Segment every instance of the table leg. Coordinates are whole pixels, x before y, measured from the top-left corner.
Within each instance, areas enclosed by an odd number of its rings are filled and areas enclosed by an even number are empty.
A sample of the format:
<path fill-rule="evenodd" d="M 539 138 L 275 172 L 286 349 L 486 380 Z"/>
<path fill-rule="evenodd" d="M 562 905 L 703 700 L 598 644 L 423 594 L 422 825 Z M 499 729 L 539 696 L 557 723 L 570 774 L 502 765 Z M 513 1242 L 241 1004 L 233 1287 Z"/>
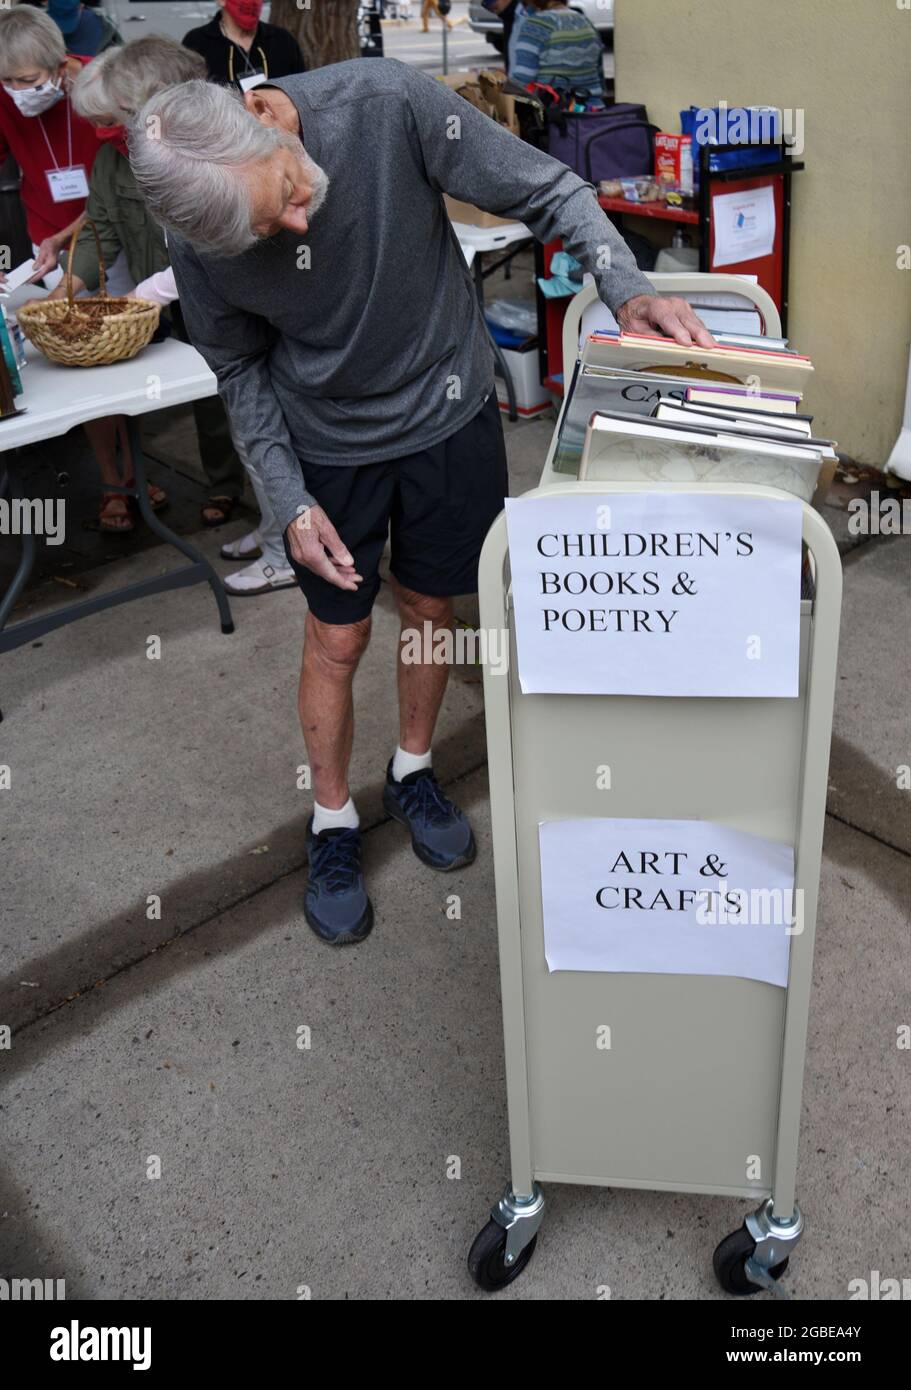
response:
<path fill-rule="evenodd" d="M 511 373 L 501 349 L 494 338 L 488 326 L 487 330 L 495 358 L 506 386 L 508 405 L 508 417 L 511 422 L 515 422 L 518 418 L 514 385 Z M 473 265 L 473 274 L 482 316 L 484 311 L 484 274 L 481 264 L 480 253 L 475 253 Z"/>
<path fill-rule="evenodd" d="M 174 570 L 104 593 L 5 626 L 13 606 L 32 570 L 35 556 L 35 536 L 28 533 L 22 536 L 22 556 L 15 576 L 0 604 L 0 653 L 12 650 L 89 615 L 156 593 L 194 585 L 205 580 L 210 585 L 218 607 L 222 632 L 228 634 L 235 631 L 227 595 L 220 578 L 210 563 L 195 547 L 163 525 L 152 510 L 148 500 L 145 461 L 136 424 L 131 418 L 128 424 L 134 467 L 133 485 L 110 486 L 108 490 L 135 497 L 139 512 L 152 531 L 187 557 L 191 563 Z M 12 479 L 8 464 L 0 473 L 0 497 L 10 490 L 19 495 L 18 479 Z"/>
<path fill-rule="evenodd" d="M 19 565 L 8 589 L 0 602 L 0 632 L 4 628 L 15 604 L 30 575 L 33 568 L 36 550 L 34 537 L 30 532 L 21 536 L 21 555 Z M 7 465 L 0 474 L 0 498 L 7 498 L 11 500 L 20 496 L 20 487 L 18 477 Z"/>
<path fill-rule="evenodd" d="M 8 589 L 0 602 L 0 634 L 5 626 L 16 602 L 26 583 L 33 569 L 36 550 L 34 535 L 29 532 L 21 535 L 21 553 L 19 565 Z M 6 465 L 0 465 L 0 499 L 11 500 L 19 495 L 20 489 L 17 475 Z M 3 719 L 2 709 L 0 710 L 0 723 Z"/>
<path fill-rule="evenodd" d="M 135 479 L 135 496 L 140 514 L 151 530 L 180 551 L 203 570 L 205 578 L 210 585 L 217 604 L 223 633 L 230 634 L 235 630 L 226 591 L 220 577 L 203 555 L 192 545 L 165 526 L 152 509 L 148 498 L 145 459 L 142 449 L 138 424 L 134 418 L 128 417 L 128 432 Z"/>

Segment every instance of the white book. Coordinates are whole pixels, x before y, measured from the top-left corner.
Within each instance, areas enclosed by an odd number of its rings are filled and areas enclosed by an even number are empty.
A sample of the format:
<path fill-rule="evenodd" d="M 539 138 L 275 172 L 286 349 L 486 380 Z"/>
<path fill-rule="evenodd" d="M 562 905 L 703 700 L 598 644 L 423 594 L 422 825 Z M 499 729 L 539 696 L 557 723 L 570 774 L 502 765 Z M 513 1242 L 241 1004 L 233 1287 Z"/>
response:
<path fill-rule="evenodd" d="M 763 440 L 732 433 L 712 433 L 686 429 L 648 419 L 597 412 L 591 417 L 586 434 L 579 475 L 580 479 L 620 481 L 718 482 L 729 481 L 774 487 L 811 501 L 824 455 L 819 448 L 782 441 Z"/>
<path fill-rule="evenodd" d="M 796 419 L 787 424 L 770 421 L 760 411 L 750 415 L 738 415 L 729 410 L 707 406 L 701 409 L 689 404 L 662 399 L 653 413 L 653 418 L 730 432 L 738 432 L 799 442 L 812 437 L 812 427 L 809 421 Z"/>
<path fill-rule="evenodd" d="M 739 406 L 771 413 L 790 414 L 796 413 L 798 404 L 802 397 L 797 391 L 791 395 L 783 395 L 750 393 L 746 391 L 735 391 L 713 390 L 708 387 L 689 387 L 686 393 L 686 399 L 694 403 L 716 405 L 729 408 Z"/>

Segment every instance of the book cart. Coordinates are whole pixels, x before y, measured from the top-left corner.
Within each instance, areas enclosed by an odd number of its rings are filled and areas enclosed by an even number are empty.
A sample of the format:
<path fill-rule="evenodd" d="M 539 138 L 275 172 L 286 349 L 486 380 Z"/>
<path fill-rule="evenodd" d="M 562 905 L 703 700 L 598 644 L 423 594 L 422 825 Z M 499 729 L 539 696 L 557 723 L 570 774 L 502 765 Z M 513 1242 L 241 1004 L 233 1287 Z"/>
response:
<path fill-rule="evenodd" d="M 741 1296 L 777 1287 L 805 1227 L 796 1194 L 797 1155 L 841 601 L 841 565 L 834 539 L 819 513 L 801 499 L 802 538 L 812 562 L 814 597 L 800 600 L 797 698 L 709 698 L 523 693 L 520 685 L 506 517 L 495 521 L 482 552 L 479 577 L 480 625 L 508 631 L 508 673 L 485 666 L 484 679 L 511 1167 L 509 1183 L 471 1247 L 468 1266 L 478 1286 L 492 1292 L 513 1281 L 529 1264 L 545 1213 L 545 1182 L 723 1195 L 751 1203 L 742 1225 L 720 1241 L 714 1253 L 714 1271 L 724 1291 Z M 802 930 L 791 938 L 786 988 L 734 975 L 639 973 L 547 968 L 538 826 L 545 822 L 605 817 L 713 822 L 794 848 L 794 886 L 803 896 Z M 634 499 L 660 491 L 795 503 L 795 497 L 775 487 L 732 481 L 677 482 L 554 475 L 548 457 L 543 485 L 527 494 L 549 526 L 559 497 L 591 495 L 593 506 L 622 494 Z M 602 762 L 614 773 L 608 812 L 591 771 Z M 591 1041 L 606 1022 L 624 1045 L 604 1054 Z M 747 1176 L 743 1159 L 761 1155 L 761 1180 Z"/>

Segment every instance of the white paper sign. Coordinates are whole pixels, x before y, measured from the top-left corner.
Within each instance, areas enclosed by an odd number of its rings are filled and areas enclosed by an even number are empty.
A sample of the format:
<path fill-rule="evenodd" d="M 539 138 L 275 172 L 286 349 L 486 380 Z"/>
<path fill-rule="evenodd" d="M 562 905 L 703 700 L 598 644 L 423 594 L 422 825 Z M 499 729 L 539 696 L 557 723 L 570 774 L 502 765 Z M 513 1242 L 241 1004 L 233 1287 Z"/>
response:
<path fill-rule="evenodd" d="M 525 693 L 794 697 L 798 694 L 802 511 L 800 502 L 654 491 L 508 499 L 506 505 L 520 686 Z"/>
<path fill-rule="evenodd" d="M 714 232 L 713 268 L 745 262 L 770 255 L 775 247 L 776 213 L 773 187 L 768 185 L 746 191 L 714 195 L 712 199 L 712 221 Z"/>
<path fill-rule="evenodd" d="M 594 971 L 738 976 L 786 987 L 791 936 L 802 930 L 801 916 L 794 909 L 794 856 L 792 847 L 707 822 L 639 819 L 583 819 L 540 823 L 539 830 L 545 951 L 549 970 Z"/>

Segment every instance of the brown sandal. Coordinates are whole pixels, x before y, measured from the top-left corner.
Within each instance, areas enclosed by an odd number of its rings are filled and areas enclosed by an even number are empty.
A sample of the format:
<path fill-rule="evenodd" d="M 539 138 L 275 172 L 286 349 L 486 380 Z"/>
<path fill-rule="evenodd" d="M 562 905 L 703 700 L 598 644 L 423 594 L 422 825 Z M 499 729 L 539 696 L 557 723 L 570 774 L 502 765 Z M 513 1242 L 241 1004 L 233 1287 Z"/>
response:
<path fill-rule="evenodd" d="M 131 533 L 135 528 L 135 524 L 129 498 L 121 493 L 102 492 L 98 520 L 99 530 L 119 534 Z"/>
<path fill-rule="evenodd" d="M 213 528 L 223 525 L 229 521 L 237 505 L 238 499 L 234 497 L 222 496 L 213 496 L 201 507 L 201 520 L 204 527 Z M 217 513 L 214 517 L 205 515 L 207 513 Z"/>
<path fill-rule="evenodd" d="M 150 507 L 153 512 L 157 512 L 163 509 L 169 505 L 169 499 L 167 493 L 157 485 L 152 482 L 147 482 L 147 496 Z M 135 479 L 131 478 L 125 486 L 135 487 Z"/>
<path fill-rule="evenodd" d="M 153 512 L 157 512 L 168 506 L 169 500 L 167 493 L 161 488 L 152 482 L 147 482 L 147 492 L 149 504 Z"/>

